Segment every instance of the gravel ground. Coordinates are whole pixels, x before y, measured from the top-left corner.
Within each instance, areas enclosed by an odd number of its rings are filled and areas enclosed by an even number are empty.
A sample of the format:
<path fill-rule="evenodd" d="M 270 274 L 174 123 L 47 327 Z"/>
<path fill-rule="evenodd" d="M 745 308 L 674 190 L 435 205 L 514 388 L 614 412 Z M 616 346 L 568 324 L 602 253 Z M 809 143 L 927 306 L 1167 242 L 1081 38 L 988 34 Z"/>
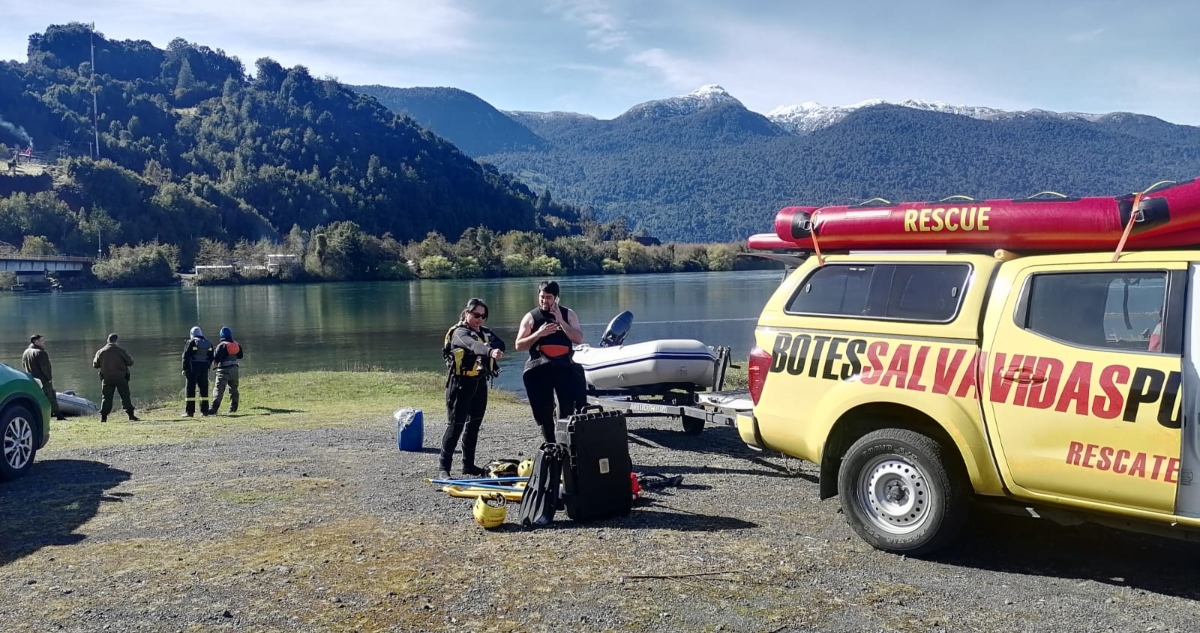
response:
<path fill-rule="evenodd" d="M 356 427 L 227 435 L 186 444 L 44 451 L 29 478 L 0 485 L 0 591 L 5 631 L 724 631 L 1193 631 L 1198 613 L 1195 577 L 1200 550 L 1190 544 L 1088 526 L 1068 528 L 1034 520 L 977 512 L 958 547 L 931 562 L 874 551 L 852 534 L 833 500 L 819 502 L 813 465 L 746 449 L 731 428 L 712 428 L 688 437 L 669 419 L 630 419 L 630 446 L 636 470 L 683 475 L 683 485 L 649 493 L 628 518 L 578 525 L 559 513 L 553 526 L 528 532 L 514 526 L 515 504 L 504 527 L 486 532 L 471 520 L 471 501 L 451 498 L 420 479 L 436 473 L 436 440 L 443 423 L 427 417 L 424 453 L 400 453 L 391 420 L 366 420 Z M 479 439 L 482 459 L 527 457 L 540 438 L 525 412 L 511 405 L 491 414 Z"/>

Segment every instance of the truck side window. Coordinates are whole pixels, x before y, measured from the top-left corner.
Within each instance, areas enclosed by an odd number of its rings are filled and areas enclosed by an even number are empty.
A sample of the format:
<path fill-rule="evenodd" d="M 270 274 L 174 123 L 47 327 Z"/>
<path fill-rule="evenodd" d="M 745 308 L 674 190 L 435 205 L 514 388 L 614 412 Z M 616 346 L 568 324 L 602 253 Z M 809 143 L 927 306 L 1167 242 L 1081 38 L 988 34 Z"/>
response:
<path fill-rule="evenodd" d="M 951 321 L 956 314 L 971 267 L 964 264 L 898 264 L 891 282 L 890 292 L 884 318 L 941 323 Z"/>
<path fill-rule="evenodd" d="M 869 265 L 830 264 L 816 269 L 800 287 L 785 309 L 787 313 L 859 317 L 933 323 L 952 322 L 957 312 L 972 268 L 967 264 L 887 264 Z"/>
<path fill-rule="evenodd" d="M 785 309 L 788 313 L 847 316 L 862 316 L 866 310 L 870 284 L 875 267 L 868 265 L 836 265 L 830 264 L 817 269 L 806 279 Z"/>
<path fill-rule="evenodd" d="M 1028 330 L 1072 344 L 1115 351 L 1163 352 L 1162 324 L 1167 294 L 1167 273 L 1160 271 L 1121 271 L 1116 272 L 1060 273 L 1036 274 L 1032 276 L 1024 327 Z"/>

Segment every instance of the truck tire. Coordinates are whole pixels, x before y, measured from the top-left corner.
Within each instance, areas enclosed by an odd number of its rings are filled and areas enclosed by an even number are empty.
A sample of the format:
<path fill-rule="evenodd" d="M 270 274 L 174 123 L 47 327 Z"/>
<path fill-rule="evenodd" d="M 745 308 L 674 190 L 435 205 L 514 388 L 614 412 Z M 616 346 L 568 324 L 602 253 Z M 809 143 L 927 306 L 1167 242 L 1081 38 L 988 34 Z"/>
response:
<path fill-rule="evenodd" d="M 862 539 L 877 549 L 913 556 L 928 555 L 947 545 L 960 531 L 967 516 L 967 498 L 961 478 L 948 468 L 940 445 L 929 437 L 907 429 L 883 429 L 866 434 L 852 445 L 843 457 L 838 474 L 838 492 L 846 521 Z"/>
<path fill-rule="evenodd" d="M 5 481 L 15 479 L 24 475 L 30 470 L 37 450 L 37 442 L 35 438 L 36 420 L 26 407 L 19 405 L 11 405 L 0 414 L 0 480 Z"/>
<path fill-rule="evenodd" d="M 705 426 L 705 419 L 701 418 L 684 415 L 682 418 L 682 426 L 685 433 L 691 435 L 701 434 Z"/>

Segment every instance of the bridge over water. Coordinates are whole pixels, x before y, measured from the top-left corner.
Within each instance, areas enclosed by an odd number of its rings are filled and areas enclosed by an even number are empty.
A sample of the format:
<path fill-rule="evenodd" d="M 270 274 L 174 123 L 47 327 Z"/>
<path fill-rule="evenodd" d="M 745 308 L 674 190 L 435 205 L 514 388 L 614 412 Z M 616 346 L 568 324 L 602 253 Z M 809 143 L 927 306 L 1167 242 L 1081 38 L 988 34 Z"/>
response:
<path fill-rule="evenodd" d="M 46 256 L 27 256 L 12 254 L 14 255 L 0 255 L 0 272 L 9 272 L 15 274 L 19 285 L 43 285 L 48 284 L 47 276 L 52 273 L 56 275 L 71 275 L 78 274 L 91 267 L 95 260 L 88 257 Z"/>

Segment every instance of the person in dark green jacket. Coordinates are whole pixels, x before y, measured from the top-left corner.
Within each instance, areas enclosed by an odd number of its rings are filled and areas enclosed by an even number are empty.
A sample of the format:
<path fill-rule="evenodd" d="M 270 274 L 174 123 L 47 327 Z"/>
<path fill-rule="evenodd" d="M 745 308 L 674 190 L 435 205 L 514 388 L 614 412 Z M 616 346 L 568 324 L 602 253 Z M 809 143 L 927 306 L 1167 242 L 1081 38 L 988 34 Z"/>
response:
<path fill-rule="evenodd" d="M 30 337 L 30 345 L 24 352 L 22 358 L 22 364 L 24 371 L 40 381 L 43 392 L 50 401 L 52 414 L 56 420 L 66 420 L 65 416 L 61 414 L 57 398 L 57 393 L 52 382 L 52 367 L 48 353 L 44 347 L 44 337 L 40 334 L 35 334 Z"/>
<path fill-rule="evenodd" d="M 106 345 L 96 352 L 93 361 L 93 367 L 98 369 L 102 384 L 101 423 L 107 422 L 107 418 L 112 409 L 114 390 L 120 397 L 123 405 L 130 421 L 140 421 L 134 413 L 129 387 L 130 373 L 129 369 L 134 363 L 128 352 L 118 345 L 119 337 L 115 332 L 108 335 Z"/>

